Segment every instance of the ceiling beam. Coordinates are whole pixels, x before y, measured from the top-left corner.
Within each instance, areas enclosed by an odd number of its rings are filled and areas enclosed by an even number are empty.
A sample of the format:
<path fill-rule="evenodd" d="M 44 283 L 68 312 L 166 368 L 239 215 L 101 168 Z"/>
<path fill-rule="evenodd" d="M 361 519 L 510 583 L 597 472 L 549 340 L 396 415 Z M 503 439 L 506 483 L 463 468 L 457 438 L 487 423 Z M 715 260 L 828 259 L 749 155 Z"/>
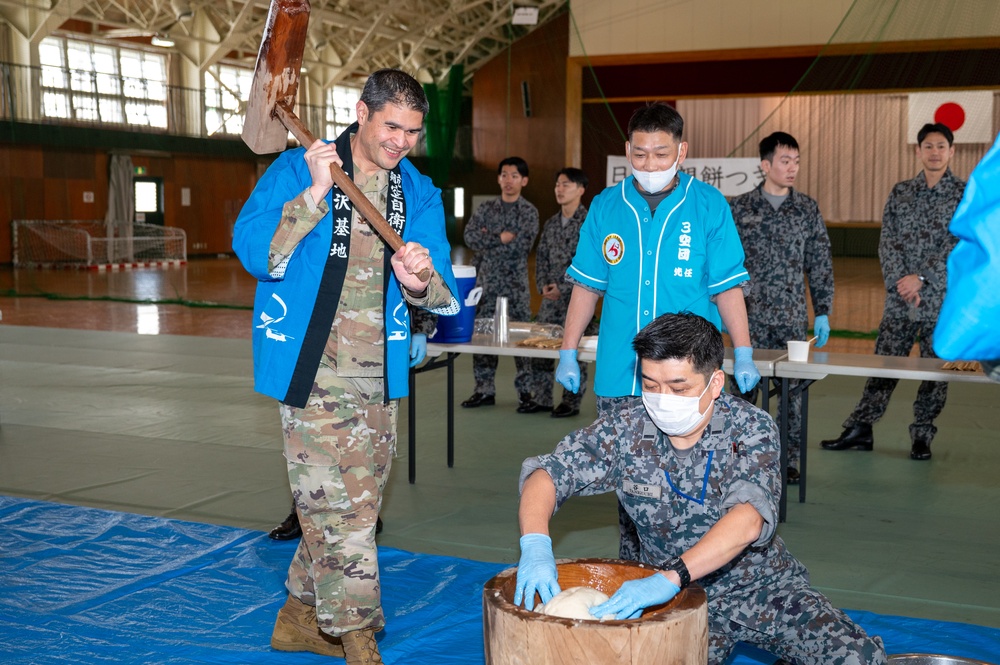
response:
<path fill-rule="evenodd" d="M 245 28 L 252 17 L 254 8 L 252 3 L 246 2 L 229 27 L 229 31 L 222 39 L 204 58 L 201 63 L 195 63 L 202 73 L 225 57 L 245 40 L 247 36 Z"/>

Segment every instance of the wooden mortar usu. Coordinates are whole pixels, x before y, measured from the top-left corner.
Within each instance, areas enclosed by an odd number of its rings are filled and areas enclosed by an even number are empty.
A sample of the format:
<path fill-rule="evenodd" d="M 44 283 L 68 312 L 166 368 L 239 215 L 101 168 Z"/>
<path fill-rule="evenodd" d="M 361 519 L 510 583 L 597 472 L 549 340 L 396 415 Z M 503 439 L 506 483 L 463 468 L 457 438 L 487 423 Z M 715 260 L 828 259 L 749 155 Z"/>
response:
<path fill-rule="evenodd" d="M 486 665 L 582 665 L 592 663 L 607 665 L 703 665 L 707 662 L 708 640 L 707 598 L 704 590 L 696 584 L 689 586 L 668 603 L 647 608 L 639 619 L 629 620 L 590 621 L 547 616 L 513 605 L 517 568 L 508 568 L 485 583 L 483 594 L 483 616 Z M 625 581 L 647 577 L 657 570 L 637 562 L 613 559 L 565 559 L 557 561 L 558 580 L 561 590 L 584 585 L 612 596 Z M 541 600 L 536 596 L 530 606 L 535 607 Z"/>

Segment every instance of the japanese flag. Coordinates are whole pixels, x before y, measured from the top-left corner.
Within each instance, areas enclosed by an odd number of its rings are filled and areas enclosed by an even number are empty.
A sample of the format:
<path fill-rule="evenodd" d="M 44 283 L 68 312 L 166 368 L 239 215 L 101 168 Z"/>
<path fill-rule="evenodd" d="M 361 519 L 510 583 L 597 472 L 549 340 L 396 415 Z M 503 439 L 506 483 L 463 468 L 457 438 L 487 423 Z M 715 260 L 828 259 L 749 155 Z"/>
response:
<path fill-rule="evenodd" d="M 923 125 L 929 123 L 941 123 L 952 129 L 955 143 L 990 143 L 993 139 L 992 125 L 993 107 L 993 91 L 988 91 L 914 93 L 909 95 L 908 116 L 908 143 L 916 144 L 917 134 Z"/>

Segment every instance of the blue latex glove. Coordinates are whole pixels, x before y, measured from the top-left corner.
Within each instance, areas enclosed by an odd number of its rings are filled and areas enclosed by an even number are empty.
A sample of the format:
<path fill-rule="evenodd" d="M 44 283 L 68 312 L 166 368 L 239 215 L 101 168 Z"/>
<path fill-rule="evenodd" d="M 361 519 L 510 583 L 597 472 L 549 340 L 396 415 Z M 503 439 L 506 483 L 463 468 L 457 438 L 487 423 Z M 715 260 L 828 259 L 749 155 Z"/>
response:
<path fill-rule="evenodd" d="M 623 583 L 620 588 L 607 602 L 591 607 L 590 612 L 594 617 L 599 619 L 610 614 L 614 614 L 617 620 L 638 618 L 644 608 L 668 602 L 680 591 L 680 587 L 674 584 L 662 574 L 656 573 L 648 577 Z"/>
<path fill-rule="evenodd" d="M 827 343 L 831 331 L 827 315 L 820 315 L 815 317 L 814 324 L 814 334 L 818 337 L 816 347 L 822 347 Z"/>
<path fill-rule="evenodd" d="M 735 347 L 734 352 L 735 361 L 734 364 L 734 377 L 741 392 L 746 393 L 755 387 L 760 379 L 760 374 L 752 359 L 753 348 L 746 345 L 746 347 Z"/>
<path fill-rule="evenodd" d="M 555 374 L 556 381 L 567 390 L 573 393 L 578 393 L 580 386 L 580 370 L 577 358 L 577 350 L 573 349 L 564 349 L 559 351 L 559 362 L 556 369 Z"/>
<path fill-rule="evenodd" d="M 524 599 L 526 609 L 533 610 L 532 604 L 536 591 L 544 604 L 560 591 L 557 572 L 550 536 L 538 533 L 524 534 L 520 539 L 521 554 L 517 571 L 514 604 L 519 606 Z"/>
<path fill-rule="evenodd" d="M 423 361 L 426 355 L 427 347 L 427 338 L 426 334 L 420 333 L 411 334 L 410 355 L 410 360 L 409 367 L 415 367 Z"/>

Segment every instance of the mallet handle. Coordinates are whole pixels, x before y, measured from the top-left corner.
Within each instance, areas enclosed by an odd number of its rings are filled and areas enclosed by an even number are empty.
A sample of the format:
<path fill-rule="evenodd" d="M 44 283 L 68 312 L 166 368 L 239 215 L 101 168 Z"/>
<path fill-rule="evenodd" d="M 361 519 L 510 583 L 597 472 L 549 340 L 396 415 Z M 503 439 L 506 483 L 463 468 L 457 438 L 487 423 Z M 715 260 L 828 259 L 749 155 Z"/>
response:
<path fill-rule="evenodd" d="M 348 197 L 362 215 L 395 253 L 405 244 L 401 237 L 338 164 L 332 163 L 330 167 L 331 176 L 336 184 Z M 286 103 L 280 100 L 275 106 L 274 114 L 302 145 L 307 148 L 317 140 Z M 423 281 L 429 281 L 430 271 L 425 269 L 417 276 Z"/>

